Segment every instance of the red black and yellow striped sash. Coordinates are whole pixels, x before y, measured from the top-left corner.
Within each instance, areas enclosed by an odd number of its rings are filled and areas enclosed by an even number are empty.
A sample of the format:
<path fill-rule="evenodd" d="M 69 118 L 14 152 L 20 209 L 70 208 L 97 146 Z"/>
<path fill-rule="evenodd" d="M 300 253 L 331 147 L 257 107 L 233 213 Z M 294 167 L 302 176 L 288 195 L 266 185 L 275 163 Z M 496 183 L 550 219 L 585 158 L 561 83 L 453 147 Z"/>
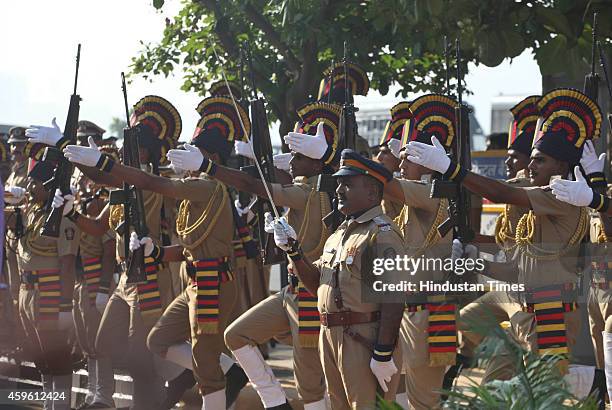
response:
<path fill-rule="evenodd" d="M 567 343 L 566 326 L 563 315 L 576 309 L 576 303 L 572 302 L 564 302 L 562 286 L 542 287 L 530 292 L 530 299 L 532 302 L 526 304 L 526 311 L 535 314 L 538 351 L 539 355 L 560 355 L 559 368 L 565 374 L 569 363 L 569 351 Z"/>
<path fill-rule="evenodd" d="M 195 278 L 197 285 L 197 316 L 198 326 L 202 333 L 207 334 L 217 334 L 219 330 L 219 292 L 221 283 L 233 280 L 233 275 L 229 268 L 227 257 L 197 260 L 192 263 L 195 270 Z"/>
<path fill-rule="evenodd" d="M 232 206 L 233 216 L 236 232 L 241 243 L 244 249 L 245 255 L 247 259 L 251 259 L 259 255 L 258 246 L 251 234 L 250 228 L 238 214 L 235 206 Z"/>
<path fill-rule="evenodd" d="M 320 328 L 320 316 L 317 307 L 317 296 L 310 293 L 300 281 L 297 288 L 298 306 L 298 334 L 300 346 L 304 348 L 314 348 L 318 347 L 318 343 Z"/>
<path fill-rule="evenodd" d="M 159 270 L 161 269 L 161 265 L 157 263 L 155 259 L 151 257 L 145 257 L 145 264 L 146 282 L 137 284 L 138 297 L 140 312 L 144 314 L 160 314 L 162 309 L 160 293 L 157 275 Z"/>
<path fill-rule="evenodd" d="M 91 305 L 95 304 L 96 295 L 99 287 L 102 270 L 101 258 L 97 257 L 93 257 L 89 258 L 82 258 L 83 268 L 83 278 L 85 279 L 85 283 L 89 299 Z"/>
<path fill-rule="evenodd" d="M 60 305 L 61 285 L 59 271 L 58 269 L 50 269 L 46 270 L 37 270 L 31 272 L 35 279 L 38 285 L 38 302 L 39 308 L 38 319 L 43 320 L 58 320 Z"/>
<path fill-rule="evenodd" d="M 456 304 L 445 301 L 445 296 L 441 295 L 437 295 L 428 297 L 428 303 L 422 304 L 410 304 L 405 307 L 410 312 L 415 312 L 423 310 L 428 310 L 429 314 L 428 319 L 428 338 L 429 366 L 435 367 L 440 366 L 454 365 L 456 362 L 457 340 L 457 331 L 456 322 L 457 308 Z"/>

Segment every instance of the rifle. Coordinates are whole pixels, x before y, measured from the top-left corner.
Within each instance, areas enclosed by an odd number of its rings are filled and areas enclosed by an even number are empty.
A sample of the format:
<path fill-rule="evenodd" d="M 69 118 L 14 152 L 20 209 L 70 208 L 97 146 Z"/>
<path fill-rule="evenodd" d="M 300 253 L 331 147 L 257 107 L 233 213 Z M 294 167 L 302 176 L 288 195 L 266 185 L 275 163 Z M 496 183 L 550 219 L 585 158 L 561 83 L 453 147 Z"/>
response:
<path fill-rule="evenodd" d="M 474 239 L 475 233 L 472 227 L 470 215 L 471 207 L 471 193 L 461 185 L 451 181 L 435 178 L 432 183 L 431 198 L 447 198 L 449 202 L 448 212 L 450 216 L 438 226 L 438 233 L 443 237 L 453 228 L 453 239 L 458 239 L 463 243 L 469 243 Z M 460 46 L 458 38 L 456 44 L 458 90 L 458 104 L 455 108 L 456 143 L 452 154 L 453 160 L 466 170 L 471 170 L 471 154 L 469 128 L 469 108 L 463 105 L 462 98 L 462 80 Z"/>
<path fill-rule="evenodd" d="M 270 184 L 276 182 L 273 160 L 273 154 L 268 125 L 267 113 L 265 107 L 265 100 L 258 96 L 257 90 L 254 79 L 250 50 L 246 49 L 246 62 L 249 68 L 249 77 L 253 98 L 250 102 L 251 128 L 251 139 L 256 163 L 261 165 L 261 175 L 255 166 L 242 167 L 241 170 L 246 172 L 253 176 L 261 178 L 264 185 Z M 263 259 L 265 265 L 269 265 L 281 263 L 286 260 L 284 253 L 280 248 L 276 247 L 272 234 L 265 232 L 265 219 L 264 214 L 269 211 L 273 214 L 279 214 L 271 201 L 259 198 L 254 206 L 258 219 L 258 231 Z"/>
<path fill-rule="evenodd" d="M 348 71 L 347 43 L 345 40 L 343 54 L 343 64 L 345 88 L 345 98 L 340 119 L 339 128 L 339 145 L 341 148 L 356 149 L 357 124 L 355 114 L 359 110 L 354 105 L 351 94 Z M 322 219 L 330 231 L 335 231 L 340 224 L 344 217 L 338 209 L 336 193 L 337 183 L 336 178 L 326 174 L 320 174 L 317 183 L 317 191 L 321 192 L 325 192 L 329 195 L 332 207 L 332 211 Z M 330 77 L 330 86 L 328 101 L 331 96 L 333 90 L 334 66 L 332 65 Z"/>
<path fill-rule="evenodd" d="M 597 44 L 599 53 L 600 65 L 602 69 L 606 83 L 609 97 L 612 102 L 612 85 L 611 85 L 606 62 L 605 57 L 600 43 L 598 40 Z M 612 131 L 612 113 L 607 115 L 608 121 L 608 125 Z"/>
<path fill-rule="evenodd" d="M 150 233 L 146 224 L 143 194 L 141 190 L 124 182 L 122 189 L 110 192 L 109 201 L 110 205 L 123 205 L 124 220 L 117 228 L 118 233 L 123 236 L 126 262 L 127 283 L 143 283 L 147 281 L 146 277 L 143 246 L 130 254 L 129 244 L 132 227 L 140 239 Z M 123 165 L 140 169 L 139 148 L 139 127 L 130 127 L 130 119 L 127 96 L 127 92 L 124 73 L 122 71 L 121 76 L 127 126 L 123 131 Z"/>
<path fill-rule="evenodd" d="M 593 13 L 592 34 L 592 42 L 591 65 L 591 72 L 585 76 L 584 89 L 584 93 L 596 103 L 598 99 L 599 77 L 596 72 L 596 68 L 595 64 L 596 60 L 597 40 L 597 13 Z"/>
<path fill-rule="evenodd" d="M 54 147 L 47 147 L 44 152 L 43 161 L 57 161 L 58 163 L 54 176 L 44 183 L 44 187 L 51 194 L 45 208 L 49 213 L 40 233 L 43 236 L 58 238 L 63 214 L 63 208 L 52 208 L 53 199 L 56 189 L 60 189 L 62 195 L 66 195 L 71 194 L 70 183 L 74 168 L 73 164 L 65 158 L 58 148 Z M 76 136 L 77 132 L 80 103 L 81 98 L 77 93 L 77 86 L 80 58 L 81 44 L 78 44 L 73 94 L 71 94 L 68 112 L 63 134 L 68 144 L 76 144 L 77 140 Z"/>

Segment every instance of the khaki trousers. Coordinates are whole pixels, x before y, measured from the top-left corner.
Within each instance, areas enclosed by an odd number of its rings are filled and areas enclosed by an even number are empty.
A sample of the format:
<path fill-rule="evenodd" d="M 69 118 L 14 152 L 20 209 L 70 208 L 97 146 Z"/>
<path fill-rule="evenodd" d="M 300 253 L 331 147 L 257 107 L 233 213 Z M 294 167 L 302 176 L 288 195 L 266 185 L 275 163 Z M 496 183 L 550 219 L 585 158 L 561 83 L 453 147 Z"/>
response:
<path fill-rule="evenodd" d="M 322 400 L 325 392 L 325 385 L 323 372 L 317 348 L 301 348 L 299 340 L 299 329 L 297 296 L 290 291 L 288 287 L 284 287 L 281 291 L 260 302 L 248 310 L 228 327 L 225 332 L 225 343 L 232 350 L 236 350 L 246 345 L 256 346 L 264 343 L 275 336 L 292 344 L 293 348 L 293 366 L 297 390 L 300 397 L 305 404 Z"/>
<path fill-rule="evenodd" d="M 538 352 L 535 313 L 522 312 L 522 306 L 515 298 L 504 292 L 489 292 L 463 308 L 460 312 L 458 323 L 458 328 L 463 334 L 465 343 L 469 343 L 476 347 L 484 337 L 471 329 L 474 323 L 480 326 L 498 326 L 500 322 L 510 320 L 509 334 L 528 351 Z M 496 354 L 490 362 L 483 378 L 483 383 L 492 380 L 505 380 L 514 376 L 516 363 L 509 352 Z M 564 314 L 566 329 L 567 344 L 570 354 L 580 328 L 580 317 L 578 309 Z"/>
<path fill-rule="evenodd" d="M 95 341 L 102 315 L 95 306 L 90 303 L 87 286 L 83 278 L 79 278 L 75 284 L 73 299 L 73 315 L 77 340 L 83 352 L 90 357 L 95 357 Z"/>
<path fill-rule="evenodd" d="M 421 311 L 412 312 L 405 311 L 401 324 L 399 340 L 402 348 L 403 367 L 405 374 L 406 391 L 409 402 L 416 410 L 438 408 L 440 399 L 439 391 L 442 387 L 444 377 L 446 370 L 446 366 L 429 366 L 428 340 L 429 313 L 426 309 Z"/>
<path fill-rule="evenodd" d="M 612 333 L 612 289 L 603 289 L 591 288 L 589 294 L 587 307 L 588 311 L 590 330 L 591 335 L 595 352 L 597 368 L 604 369 L 604 353 L 602 332 L 608 332 Z"/>
<path fill-rule="evenodd" d="M 344 328 L 340 326 L 329 328 L 322 325 L 319 343 L 320 359 L 322 363 L 328 392 L 333 410 L 340 409 L 374 409 L 376 405 L 376 393 L 383 394 L 369 366 L 372 355 L 372 351 L 361 343 L 356 341 L 350 336 L 344 332 Z M 394 401 L 399 382 L 402 359 L 401 354 L 401 349 L 398 345 L 394 350 L 393 359 L 398 371 L 387 385 L 389 391 L 382 396 L 387 400 Z M 352 325 L 351 329 L 359 334 L 374 345 L 378 332 L 378 323 L 365 323 L 367 324 Z"/>
<path fill-rule="evenodd" d="M 146 345 L 146 338 L 151 325 L 157 317 L 156 314 L 141 313 L 139 306 L 137 288 L 136 284 L 126 284 L 126 274 L 123 274 L 117 287 L 108 302 L 101 320 L 96 339 L 95 348 L 98 357 L 109 358 L 126 363 L 133 381 L 133 409 L 140 410 L 147 410 L 158 407 L 164 399 L 164 382 L 157 372 L 154 364 L 153 357 Z"/>
<path fill-rule="evenodd" d="M 172 345 L 191 340 L 192 348 L 193 370 L 196 379 L 200 385 L 201 393 L 207 395 L 225 388 L 225 377 L 219 364 L 220 354 L 226 350 L 223 335 L 235 302 L 236 294 L 236 285 L 234 281 L 221 283 L 219 294 L 219 329 L 217 334 L 205 334 L 200 331 L 197 320 L 197 285 L 193 282 L 169 305 L 150 332 L 147 339 L 147 344 L 152 352 L 164 357 L 168 348 Z"/>
<path fill-rule="evenodd" d="M 41 374 L 54 375 L 63 375 L 72 374 L 72 368 L 71 347 L 66 336 L 66 330 L 60 330 L 57 326 L 58 322 L 54 320 L 48 320 L 42 321 L 38 320 L 38 290 L 23 284 L 20 287 L 18 300 L 19 308 L 19 315 L 26 337 L 27 343 L 25 347 L 26 356 L 35 363 Z"/>

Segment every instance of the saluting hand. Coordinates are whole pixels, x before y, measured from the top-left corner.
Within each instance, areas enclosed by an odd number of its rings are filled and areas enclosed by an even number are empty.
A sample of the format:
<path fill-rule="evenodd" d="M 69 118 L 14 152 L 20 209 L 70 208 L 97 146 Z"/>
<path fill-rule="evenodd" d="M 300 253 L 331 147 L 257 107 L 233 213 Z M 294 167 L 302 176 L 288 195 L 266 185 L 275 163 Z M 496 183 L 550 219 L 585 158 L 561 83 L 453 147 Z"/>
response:
<path fill-rule="evenodd" d="M 450 165 L 450 160 L 446 153 L 445 149 L 440 142 L 436 138 L 432 136 L 431 139 L 433 145 L 431 145 L 416 141 L 411 141 L 407 146 L 407 159 L 412 162 L 441 173 L 445 173 L 448 169 Z"/>
<path fill-rule="evenodd" d="M 173 166 L 174 166 L 187 171 L 199 171 L 205 158 L 198 148 L 196 146 L 189 144 L 184 144 L 184 149 L 173 149 L 169 150 L 166 156 Z"/>
<path fill-rule="evenodd" d="M 30 125 L 30 128 L 26 129 L 25 134 L 29 139 L 30 143 L 38 143 L 47 145 L 51 146 L 55 146 L 58 141 L 64 136 L 56 122 L 55 116 L 52 120 L 52 126 L 50 127 L 38 125 Z"/>
<path fill-rule="evenodd" d="M 252 140 L 248 140 L 248 142 L 240 141 L 241 140 L 236 140 L 234 144 L 234 147 L 237 155 L 241 155 L 242 156 L 253 160 L 255 159 L 255 155 L 254 153 Z"/>
<path fill-rule="evenodd" d="M 587 175 L 598 172 L 604 172 L 606 153 L 603 153 L 598 156 L 593 143 L 591 140 L 587 140 L 584 145 L 583 153 L 580 162 L 584 170 Z"/>
<path fill-rule="evenodd" d="M 310 158 L 321 159 L 325 153 L 328 147 L 327 141 L 324 132 L 324 125 L 322 121 L 318 123 L 316 135 L 312 136 L 311 135 L 292 132 L 289 132 L 284 138 L 285 143 L 287 144 L 292 151 L 296 151 Z"/>
<path fill-rule="evenodd" d="M 278 169 L 285 171 L 289 171 L 289 163 L 292 157 L 292 153 L 281 153 L 273 156 L 273 165 Z"/>
<path fill-rule="evenodd" d="M 93 167 L 97 165 L 102 155 L 94 141 L 94 140 L 91 136 L 87 138 L 89 146 L 73 145 L 69 145 L 64 148 L 64 156 L 71 162 L 89 167 Z"/>
<path fill-rule="evenodd" d="M 581 173 L 579 167 L 575 165 L 574 174 L 576 178 L 576 181 L 572 181 L 563 179 L 556 179 L 551 184 L 552 192 L 558 200 L 577 206 L 588 206 L 593 200 L 593 191 L 588 185 L 585 179 Z"/>

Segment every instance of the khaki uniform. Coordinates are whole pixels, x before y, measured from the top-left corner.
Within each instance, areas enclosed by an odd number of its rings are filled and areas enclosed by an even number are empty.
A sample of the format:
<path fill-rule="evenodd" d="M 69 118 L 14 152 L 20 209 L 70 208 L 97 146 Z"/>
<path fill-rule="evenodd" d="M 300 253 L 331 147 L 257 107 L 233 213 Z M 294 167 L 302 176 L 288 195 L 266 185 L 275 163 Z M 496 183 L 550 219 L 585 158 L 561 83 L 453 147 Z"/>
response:
<path fill-rule="evenodd" d="M 404 194 L 404 206 L 396 221 L 402 231 L 408 255 L 418 257 L 422 255 L 426 258 L 439 258 L 443 259 L 449 257 L 452 238 L 451 232 L 441 239 L 437 231 L 437 227 L 447 216 L 447 202 L 439 199 L 430 199 L 431 184 L 418 181 L 398 180 Z M 404 313 L 400 333 L 400 340 L 402 344 L 403 367 L 406 374 L 406 390 L 409 402 L 417 409 L 429 409 L 437 406 L 441 398 L 438 392 L 441 388 L 446 368 L 445 364 L 431 366 L 430 362 L 428 341 L 429 311 L 425 309 L 416 311 L 407 308 Z M 420 273 L 426 276 L 426 280 L 440 281 L 444 280 L 444 272 L 431 270 Z"/>
<path fill-rule="evenodd" d="M 158 405 L 163 399 L 163 381 L 155 368 L 152 356 L 146 345 L 147 335 L 167 304 L 171 294 L 169 271 L 165 267 L 148 277 L 147 286 L 159 289 L 150 293 L 140 292 L 138 284 L 127 282 L 127 274 L 123 272 L 115 290 L 109 300 L 101 320 L 96 339 L 95 350 L 99 357 L 109 357 L 116 361 L 127 363 L 128 369 L 134 381 L 133 405 L 135 409 L 150 409 Z M 145 217 L 150 236 L 155 244 L 159 243 L 160 233 L 160 214 L 162 199 L 161 195 L 143 191 L 146 215 Z M 109 222 L 113 230 L 123 219 L 123 206 L 111 206 Z M 116 254 L 118 262 L 124 260 L 124 245 L 123 236 L 116 234 Z"/>
<path fill-rule="evenodd" d="M 39 232 L 46 219 L 46 214 L 39 206 L 27 210 L 25 217 L 27 229 L 18 244 L 18 264 L 21 275 L 21 282 L 19 294 L 19 314 L 28 342 L 26 350 L 42 374 L 61 375 L 72 374 L 71 347 L 66 336 L 68 329 L 60 329 L 58 325 L 60 294 L 62 286 L 60 275 L 60 258 L 67 255 L 76 255 L 78 248 L 78 231 L 73 223 L 63 218 L 60 227 L 60 235 L 58 239 L 40 236 Z"/>
<path fill-rule="evenodd" d="M 248 344 L 255 346 L 261 344 L 274 337 L 280 338 L 284 335 L 290 336 L 282 340 L 289 340 L 293 347 L 293 365 L 297 390 L 304 403 L 316 402 L 324 398 L 325 386 L 323 372 L 316 347 L 302 345 L 299 335 L 298 283 L 295 278 L 293 283 L 285 287 L 278 293 L 267 298 L 250 309 L 229 326 L 225 334 L 226 345 L 232 350 L 236 350 Z M 317 176 L 308 178 L 304 177 L 296 177 L 291 185 L 272 184 L 272 194 L 276 205 L 289 207 L 288 223 L 296 229 L 298 240 L 305 254 L 311 261 L 320 257 L 325 241 L 329 234 L 321 220 L 330 210 L 328 195 L 315 191 Z"/>
<path fill-rule="evenodd" d="M 595 214 L 591 217 L 590 230 L 590 237 L 593 251 L 591 264 L 592 268 L 592 279 L 587 306 L 588 310 L 590 330 L 595 353 L 597 367 L 601 369 L 604 368 L 604 352 L 602 336 L 602 332 L 607 332 L 612 333 L 612 289 L 611 270 L 607 267 L 612 258 L 612 246 L 605 234 L 599 214 Z"/>
<path fill-rule="evenodd" d="M 528 242 L 519 244 L 515 259 L 518 263 L 518 283 L 525 285 L 526 291 L 514 294 L 499 292 L 490 292 L 461 310 L 459 326 L 465 336 L 476 346 L 483 338 L 470 330 L 470 325 L 494 317 L 496 323 L 509 319 L 511 335 L 526 348 L 532 351 L 538 351 L 537 334 L 537 312 L 533 303 L 537 304 L 539 300 L 537 293 L 542 290 L 567 286 L 570 290 L 576 282 L 576 264 L 578 255 L 580 236 L 586 229 L 583 210 L 555 199 L 551 192 L 540 187 L 525 188 L 533 211 L 523 217 L 527 220 L 527 232 L 532 232 Z M 505 355 L 496 355 L 483 380 L 510 378 L 514 373 L 513 360 Z M 564 312 L 564 329 L 567 340 L 567 346 L 570 353 L 575 341 L 580 325 L 579 313 L 573 303 L 569 303 L 565 306 L 569 311 Z M 559 297 L 555 302 L 576 302 L 571 296 Z"/>
<path fill-rule="evenodd" d="M 176 297 L 150 332 L 147 343 L 152 352 L 164 356 L 169 346 L 191 340 L 193 356 L 193 372 L 204 396 L 225 388 L 225 378 L 219 363 L 220 354 L 225 350 L 223 335 L 233 308 L 236 296 L 236 283 L 232 280 L 229 266 L 220 266 L 216 268 L 226 271 L 227 275 L 219 273 L 212 280 L 219 279 L 219 285 L 214 289 L 198 288 L 199 263 L 212 262 L 231 258 L 234 226 L 229 194 L 225 186 L 219 182 L 206 179 L 172 179 L 178 198 L 183 198 L 182 207 L 183 213 L 177 216 L 177 231 L 180 236 L 180 243 L 184 248 L 187 272 L 191 272 L 189 284 L 181 294 Z M 211 294 L 216 294 L 216 308 L 198 308 L 199 296 Z M 215 315 L 216 319 L 211 319 L 210 315 Z"/>
<path fill-rule="evenodd" d="M 17 240 L 15 231 L 11 229 L 7 229 L 6 242 L 6 263 L 8 275 L 7 275 L 12 296 L 16 301 L 19 291 L 19 272 L 17 264 L 17 257 L 16 253 L 18 240 Z M 27 161 L 16 164 L 11 174 L 5 183 L 5 186 L 17 186 L 25 189 L 27 182 Z M 15 214 L 11 212 L 9 218 L 16 218 Z"/>
<path fill-rule="evenodd" d="M 381 304 L 362 301 L 361 294 L 364 281 L 370 281 L 372 273 L 363 270 L 361 258 L 364 254 L 371 253 L 374 258 L 383 258 L 392 255 L 404 255 L 404 245 L 400 232 L 390 219 L 383 214 L 381 206 L 376 206 L 355 219 L 347 220 L 330 236 L 325 244 L 323 254 L 314 264 L 321 272 L 318 290 L 318 309 L 321 315 L 348 310 L 353 312 L 370 313 L 380 311 Z M 378 384 L 369 366 L 372 355 L 372 349 L 348 334 L 343 326 L 329 327 L 322 325 L 319 342 L 319 352 L 333 409 L 367 409 L 374 408 Z M 373 347 L 377 340 L 379 321 L 348 326 L 351 331 L 357 333 Z M 392 381 L 388 384 L 389 392 L 384 394 L 387 400 L 394 399 L 400 376 L 399 372 L 393 376 Z M 392 358 L 396 364 L 402 363 L 401 349 L 395 348 Z M 339 290 L 343 306 L 339 306 L 335 297 Z M 368 244 L 373 238 L 373 242 L 368 250 Z"/>

